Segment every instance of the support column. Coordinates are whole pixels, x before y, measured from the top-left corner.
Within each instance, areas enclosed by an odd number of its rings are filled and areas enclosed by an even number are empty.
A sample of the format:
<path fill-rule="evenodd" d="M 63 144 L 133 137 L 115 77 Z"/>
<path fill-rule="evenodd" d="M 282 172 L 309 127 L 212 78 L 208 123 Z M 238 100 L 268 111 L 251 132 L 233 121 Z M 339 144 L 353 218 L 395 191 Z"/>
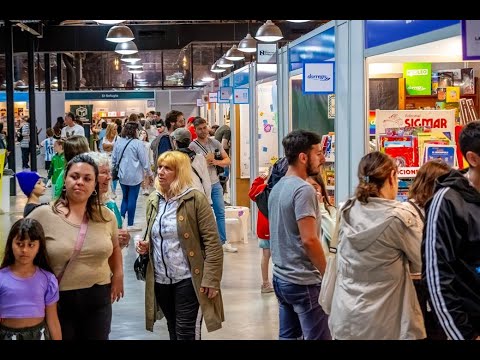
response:
<path fill-rule="evenodd" d="M 58 87 L 58 91 L 63 91 L 63 78 L 62 65 L 63 57 L 62 53 L 57 53 L 57 73 Z"/>
<path fill-rule="evenodd" d="M 29 114 L 30 122 L 29 120 L 30 134 L 30 166 L 32 171 L 37 171 L 37 158 L 36 154 L 37 142 L 37 127 L 35 101 L 35 91 L 34 52 L 36 39 L 33 35 L 29 35 L 28 40 L 28 49 L 27 53 L 28 61 L 28 75 L 29 97 Z"/>
<path fill-rule="evenodd" d="M 49 52 L 44 54 L 45 74 L 44 78 L 45 80 L 45 108 L 46 114 L 45 112 L 46 120 L 46 127 L 47 129 L 51 127 L 52 127 L 51 101 L 51 73 L 50 60 L 50 56 Z M 58 63 L 57 61 L 57 65 L 58 67 Z"/>
<path fill-rule="evenodd" d="M 8 150 L 10 153 L 8 157 L 8 167 L 14 172 L 16 171 L 15 158 L 15 133 L 14 110 L 14 98 L 13 83 L 14 79 L 13 52 L 13 32 L 12 23 L 8 20 L 4 20 L 5 26 L 5 33 L 4 37 L 5 41 L 5 60 L 6 68 L 5 72 L 6 78 L 6 97 L 7 119 L 7 128 L 8 132 L 7 136 L 8 142 Z M 10 196 L 16 196 L 16 182 L 15 177 L 12 177 L 10 181 Z"/>
<path fill-rule="evenodd" d="M 336 203 L 343 202 L 353 195 L 354 190 L 358 183 L 357 172 L 359 161 L 367 152 L 365 88 L 364 41 L 364 20 L 336 20 L 335 29 L 335 44 L 336 78 L 335 87 L 336 91 L 335 142 L 335 195 Z"/>

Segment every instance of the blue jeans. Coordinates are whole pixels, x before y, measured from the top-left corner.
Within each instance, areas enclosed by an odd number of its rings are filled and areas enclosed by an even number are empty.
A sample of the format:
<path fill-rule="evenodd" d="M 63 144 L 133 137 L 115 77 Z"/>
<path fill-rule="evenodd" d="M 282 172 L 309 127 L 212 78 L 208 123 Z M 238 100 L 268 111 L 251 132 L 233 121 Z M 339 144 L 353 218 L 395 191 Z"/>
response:
<path fill-rule="evenodd" d="M 211 192 L 211 196 L 213 204 L 213 208 L 216 220 L 218 232 L 220 237 L 221 242 L 223 245 L 226 241 L 226 236 L 225 213 L 225 207 L 223 195 L 223 189 L 219 181 L 218 183 L 212 184 Z"/>
<path fill-rule="evenodd" d="M 121 215 L 123 218 L 128 211 L 128 226 L 132 226 L 134 224 L 134 220 L 137 200 L 140 188 L 140 184 L 132 186 L 126 185 L 120 183 L 123 195 L 121 206 Z"/>
<path fill-rule="evenodd" d="M 318 302 L 318 298 L 321 286 L 321 283 L 310 285 L 300 285 L 291 283 L 280 279 L 274 275 L 273 280 L 273 285 L 279 304 L 279 340 L 294 340 L 302 338 L 306 340 L 331 340 L 331 335 L 328 326 L 328 317 L 324 312 Z"/>

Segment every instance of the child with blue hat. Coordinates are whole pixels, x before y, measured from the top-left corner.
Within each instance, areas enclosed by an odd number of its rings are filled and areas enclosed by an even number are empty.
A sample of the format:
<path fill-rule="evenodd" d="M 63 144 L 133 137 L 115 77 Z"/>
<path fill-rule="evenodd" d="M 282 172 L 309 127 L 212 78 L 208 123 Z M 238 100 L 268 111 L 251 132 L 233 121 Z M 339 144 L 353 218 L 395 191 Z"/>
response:
<path fill-rule="evenodd" d="M 43 178 L 37 172 L 31 171 L 23 171 L 16 173 L 17 180 L 22 191 L 26 195 L 28 199 L 27 203 L 24 209 L 24 218 L 34 209 L 42 204 L 39 198 L 45 194 L 46 188 Z"/>

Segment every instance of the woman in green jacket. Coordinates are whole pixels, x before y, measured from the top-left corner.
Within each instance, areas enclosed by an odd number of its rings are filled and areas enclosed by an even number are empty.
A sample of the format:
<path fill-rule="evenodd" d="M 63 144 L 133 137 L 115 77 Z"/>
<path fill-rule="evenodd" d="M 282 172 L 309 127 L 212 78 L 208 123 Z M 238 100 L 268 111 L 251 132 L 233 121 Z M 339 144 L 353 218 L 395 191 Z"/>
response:
<path fill-rule="evenodd" d="M 146 274 L 145 298 L 146 330 L 153 331 L 154 322 L 164 316 L 167 320 L 167 326 L 171 340 L 189 340 L 200 339 L 202 317 L 209 332 L 222 328 L 224 316 L 220 285 L 223 267 L 223 253 L 217 230 L 213 212 L 205 195 L 192 187 L 190 160 L 185 154 L 177 151 L 169 151 L 160 155 L 157 162 L 158 168 L 155 183 L 156 191 L 151 194 L 147 203 L 147 232 L 144 240 L 138 243 L 136 249 L 139 254 L 149 253 L 149 262 Z"/>

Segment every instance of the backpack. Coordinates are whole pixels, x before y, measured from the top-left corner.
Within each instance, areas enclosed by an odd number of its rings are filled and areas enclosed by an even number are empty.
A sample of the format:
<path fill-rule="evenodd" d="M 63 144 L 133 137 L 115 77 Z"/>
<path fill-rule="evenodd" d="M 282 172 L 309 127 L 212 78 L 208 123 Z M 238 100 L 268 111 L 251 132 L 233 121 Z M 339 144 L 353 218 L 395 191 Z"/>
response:
<path fill-rule="evenodd" d="M 23 140 L 23 136 L 22 132 L 23 126 L 19 128 L 16 133 L 16 138 L 17 142 L 21 142 Z"/>
<path fill-rule="evenodd" d="M 288 169 L 288 162 L 286 156 L 277 160 L 272 169 L 271 174 L 268 180 L 267 185 L 263 191 L 258 194 L 255 201 L 260 212 L 268 219 L 268 198 L 271 191 L 273 187 L 286 173 Z"/>

